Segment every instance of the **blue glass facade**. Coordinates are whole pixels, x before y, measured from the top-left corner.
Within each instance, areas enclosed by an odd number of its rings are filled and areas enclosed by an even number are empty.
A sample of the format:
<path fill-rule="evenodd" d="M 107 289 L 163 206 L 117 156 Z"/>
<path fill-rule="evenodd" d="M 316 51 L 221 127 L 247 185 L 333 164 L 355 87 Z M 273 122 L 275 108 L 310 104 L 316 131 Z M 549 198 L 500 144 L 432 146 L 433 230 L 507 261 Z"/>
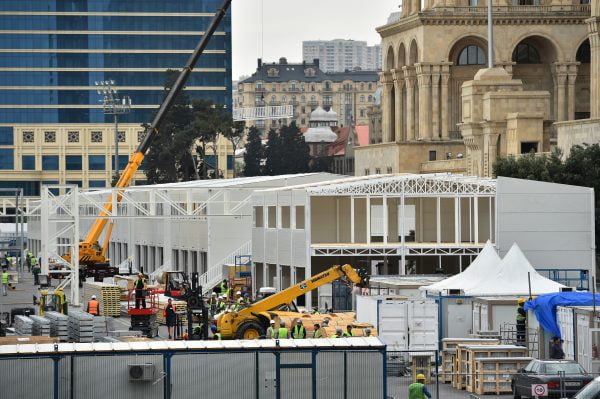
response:
<path fill-rule="evenodd" d="M 0 76 L 0 123 L 110 123 L 113 116 L 105 116 L 98 106 L 100 98 L 94 86 L 95 81 L 114 80 L 121 96 L 129 96 L 133 103 L 132 112 L 119 118 L 122 123 L 138 123 L 149 122 L 155 110 L 136 108 L 136 105 L 159 105 L 164 97 L 165 70 L 182 67 L 223 0 L 56 0 L 16 1 L 4 0 L 0 2 L 0 26 L 4 33 L 0 33 L 0 68 L 4 69 Z M 206 53 L 200 60 L 186 85 L 189 97 L 208 99 L 231 108 L 231 17 L 229 13 L 211 40 Z M 77 109 L 68 106 L 82 104 L 91 106 Z M 11 109 L 11 105 L 28 107 Z"/>

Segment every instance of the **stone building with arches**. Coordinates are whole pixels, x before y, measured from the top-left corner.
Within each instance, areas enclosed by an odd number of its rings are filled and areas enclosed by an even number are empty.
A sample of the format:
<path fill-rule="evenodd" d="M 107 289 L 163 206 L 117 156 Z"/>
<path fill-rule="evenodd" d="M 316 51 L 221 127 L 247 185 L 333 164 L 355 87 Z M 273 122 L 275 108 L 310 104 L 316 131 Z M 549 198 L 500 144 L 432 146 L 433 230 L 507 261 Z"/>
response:
<path fill-rule="evenodd" d="M 358 149 L 356 155 L 356 170 L 358 175 L 369 173 L 372 168 L 402 172 L 467 171 L 467 153 L 460 127 L 463 122 L 462 89 L 464 83 L 473 80 L 477 72 L 487 66 L 487 8 L 483 0 L 406 0 L 403 5 L 400 18 L 377 29 L 382 38 L 383 70 L 379 75 L 382 86 L 383 143 Z M 557 1 L 553 0 L 515 0 L 511 2 L 494 0 L 494 51 L 495 65 L 504 69 L 509 78 L 523 82 L 518 90 L 549 93 L 549 110 L 544 121 L 545 143 L 538 146 L 537 151 L 547 151 L 557 140 L 551 122 L 590 118 L 590 45 L 586 21 L 590 16 L 590 6 L 586 0 Z"/>

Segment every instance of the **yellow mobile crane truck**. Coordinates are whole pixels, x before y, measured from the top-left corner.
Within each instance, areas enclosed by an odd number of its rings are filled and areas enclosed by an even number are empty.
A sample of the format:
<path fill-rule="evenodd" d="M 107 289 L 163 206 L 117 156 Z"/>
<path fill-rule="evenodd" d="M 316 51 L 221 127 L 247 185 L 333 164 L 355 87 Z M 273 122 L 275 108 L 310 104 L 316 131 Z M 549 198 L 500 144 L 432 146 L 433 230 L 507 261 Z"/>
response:
<path fill-rule="evenodd" d="M 272 295 L 236 312 L 224 313 L 220 315 L 217 321 L 217 327 L 223 339 L 256 339 L 264 335 L 272 319 L 283 317 L 299 317 L 303 315 L 298 311 L 293 301 L 298 297 L 321 286 L 342 278 L 346 278 L 350 282 L 359 287 L 368 287 L 369 278 L 364 270 L 356 270 L 351 266 L 347 264 L 342 266 L 337 265 L 302 282 Z"/>
<path fill-rule="evenodd" d="M 224 0 L 221 7 L 216 12 L 209 26 L 197 45 L 177 79 L 165 98 L 153 119 L 151 124 L 145 127 L 144 138 L 130 158 L 115 187 L 124 188 L 129 186 L 152 143 L 158 134 L 165 116 L 172 107 L 177 96 L 183 89 L 198 60 L 204 51 L 230 6 L 233 0 Z M 106 250 L 112 230 L 113 224 L 109 224 L 103 247 L 99 245 L 98 241 L 108 222 L 109 216 L 112 211 L 113 205 L 109 198 L 100 214 L 88 232 L 86 238 L 79 243 L 79 264 L 81 269 L 80 276 L 81 282 L 87 277 L 93 277 L 97 280 L 101 281 L 103 277 L 111 277 L 118 273 L 118 269 L 110 266 L 109 261 L 106 257 Z M 71 261 L 71 253 L 62 256 L 67 262 Z M 122 195 L 117 195 L 117 202 L 122 201 Z"/>

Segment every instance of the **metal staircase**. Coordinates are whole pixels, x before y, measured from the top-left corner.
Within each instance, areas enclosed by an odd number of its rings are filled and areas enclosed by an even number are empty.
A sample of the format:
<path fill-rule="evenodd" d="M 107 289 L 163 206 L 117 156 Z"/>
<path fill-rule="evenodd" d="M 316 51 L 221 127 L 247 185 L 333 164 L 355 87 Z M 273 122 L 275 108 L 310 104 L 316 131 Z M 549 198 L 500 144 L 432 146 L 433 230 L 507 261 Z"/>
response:
<path fill-rule="evenodd" d="M 223 272 L 223 265 L 234 265 L 237 256 L 247 255 L 251 254 L 252 248 L 252 240 L 248 241 L 219 261 L 215 263 L 204 273 L 199 277 L 199 283 L 203 288 L 204 292 L 208 292 L 215 286 L 221 282 L 224 277 Z"/>

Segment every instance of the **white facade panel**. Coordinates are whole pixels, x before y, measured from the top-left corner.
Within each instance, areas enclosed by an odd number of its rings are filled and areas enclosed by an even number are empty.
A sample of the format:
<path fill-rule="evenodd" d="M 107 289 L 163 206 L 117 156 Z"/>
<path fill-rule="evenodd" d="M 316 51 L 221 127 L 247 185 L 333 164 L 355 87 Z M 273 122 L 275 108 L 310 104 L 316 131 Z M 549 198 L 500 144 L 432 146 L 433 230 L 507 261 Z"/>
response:
<path fill-rule="evenodd" d="M 560 306 L 557 309 L 557 321 L 561 334 L 561 339 L 564 340 L 562 348 L 565 353 L 565 359 L 575 359 L 574 320 L 573 321 L 574 313 L 572 308 Z"/>

